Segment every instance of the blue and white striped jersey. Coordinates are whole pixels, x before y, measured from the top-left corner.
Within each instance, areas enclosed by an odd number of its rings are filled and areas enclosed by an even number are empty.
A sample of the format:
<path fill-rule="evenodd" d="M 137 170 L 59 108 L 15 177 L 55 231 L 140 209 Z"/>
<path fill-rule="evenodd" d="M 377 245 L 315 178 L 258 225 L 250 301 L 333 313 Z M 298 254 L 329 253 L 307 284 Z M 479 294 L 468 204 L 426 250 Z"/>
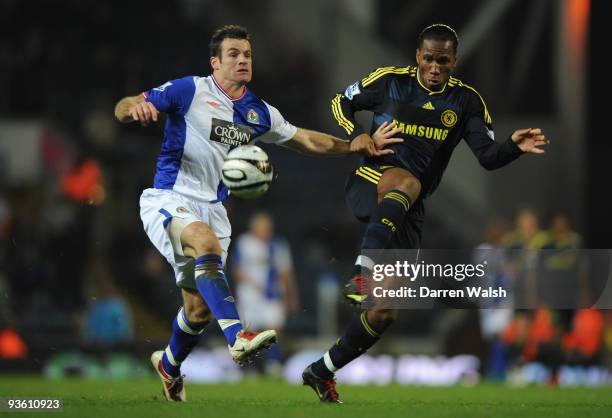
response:
<path fill-rule="evenodd" d="M 239 284 L 239 293 L 243 295 L 245 299 L 253 299 L 253 293 L 258 293 L 267 300 L 282 299 L 281 276 L 286 273 L 292 271 L 292 260 L 290 248 L 286 241 L 276 238 L 264 242 L 251 233 L 245 233 L 238 238 L 232 257 L 235 265 L 246 273 L 251 281 Z"/>
<path fill-rule="evenodd" d="M 279 144 L 291 139 L 296 133 L 297 128 L 285 120 L 278 110 L 261 99 L 248 90 L 238 99 L 231 99 L 211 75 L 207 77 L 192 76 L 173 80 L 143 93 L 147 101 L 152 103 L 158 110 L 167 114 L 164 138 L 158 159 L 154 181 L 154 189 L 170 189 L 188 197 L 207 202 L 215 202 L 226 199 L 228 192 L 221 179 L 221 166 L 229 150 L 237 146 L 260 141 Z"/>

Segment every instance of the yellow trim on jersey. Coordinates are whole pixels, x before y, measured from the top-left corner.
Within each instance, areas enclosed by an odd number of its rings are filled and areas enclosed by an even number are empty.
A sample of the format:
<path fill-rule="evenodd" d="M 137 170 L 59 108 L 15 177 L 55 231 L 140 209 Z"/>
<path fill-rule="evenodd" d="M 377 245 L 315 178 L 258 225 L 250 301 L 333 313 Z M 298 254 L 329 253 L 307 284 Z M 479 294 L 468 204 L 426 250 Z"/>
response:
<path fill-rule="evenodd" d="M 355 172 L 355 174 L 377 185 L 380 180 L 380 177 L 377 177 L 371 174 L 364 170 L 361 169 L 364 167 L 359 167 Z"/>
<path fill-rule="evenodd" d="M 373 72 L 369 75 L 362 79 L 362 87 L 365 87 L 375 81 L 379 78 L 387 74 L 408 74 L 412 71 L 412 67 L 381 67 Z"/>
<path fill-rule="evenodd" d="M 366 311 L 365 311 L 361 313 L 360 318 L 361 321 L 366 331 L 373 337 L 378 338 L 379 334 L 374 331 L 367 322 Z"/>
<path fill-rule="evenodd" d="M 443 93 L 448 85 L 448 81 L 444 86 L 443 89 L 439 91 L 433 91 L 423 85 L 420 79 L 419 74 L 418 68 L 417 67 L 416 77 L 417 81 L 422 88 L 429 92 L 428 95 L 432 95 L 439 94 Z"/>
<path fill-rule="evenodd" d="M 366 166 L 363 166 L 359 168 L 368 172 L 374 177 L 378 178 L 379 180 L 382 175 L 382 173 L 375 170 L 371 168 Z"/>
<path fill-rule="evenodd" d="M 337 94 L 335 98 L 332 101 L 332 111 L 335 118 L 340 126 L 344 128 L 349 135 L 353 132 L 354 128 L 354 124 L 347 119 L 342 112 L 340 104 L 341 95 Z"/>
<path fill-rule="evenodd" d="M 486 104 L 483 98 L 477 90 L 472 87 L 453 77 L 451 77 L 449 83 L 453 82 L 453 86 L 456 85 L 461 87 L 465 87 L 471 90 L 477 94 L 481 101 L 483 105 L 484 109 L 484 119 L 487 124 L 491 125 L 492 123 L 492 119 L 489 112 Z"/>

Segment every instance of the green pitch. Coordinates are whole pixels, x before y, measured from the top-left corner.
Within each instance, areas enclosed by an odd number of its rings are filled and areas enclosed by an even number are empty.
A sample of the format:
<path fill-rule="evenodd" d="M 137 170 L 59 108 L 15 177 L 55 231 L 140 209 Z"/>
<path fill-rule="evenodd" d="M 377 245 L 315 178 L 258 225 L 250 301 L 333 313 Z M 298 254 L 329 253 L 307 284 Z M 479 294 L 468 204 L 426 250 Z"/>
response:
<path fill-rule="evenodd" d="M 0 378 L 0 397 L 15 396 L 61 397 L 64 401 L 64 411 L 56 413 L 7 413 L 7 416 L 24 417 L 28 416 L 39 417 L 46 416 L 91 418 L 96 417 L 165 418 L 184 417 L 213 418 L 264 417 L 301 418 L 366 417 L 370 418 L 413 417 L 496 417 L 542 417 L 553 418 L 576 417 L 612 417 L 612 388 L 578 388 L 572 389 L 532 387 L 519 389 L 485 385 L 470 387 L 431 388 L 400 386 L 378 387 L 374 386 L 358 387 L 340 385 L 339 391 L 345 403 L 341 405 L 321 405 L 310 388 L 262 380 L 236 384 L 216 385 L 187 385 L 188 403 L 174 404 L 164 401 L 159 383 L 154 380 L 118 381 L 65 380 L 55 381 L 33 378 L 4 377 Z M 0 418 L 6 414 L 0 411 Z"/>

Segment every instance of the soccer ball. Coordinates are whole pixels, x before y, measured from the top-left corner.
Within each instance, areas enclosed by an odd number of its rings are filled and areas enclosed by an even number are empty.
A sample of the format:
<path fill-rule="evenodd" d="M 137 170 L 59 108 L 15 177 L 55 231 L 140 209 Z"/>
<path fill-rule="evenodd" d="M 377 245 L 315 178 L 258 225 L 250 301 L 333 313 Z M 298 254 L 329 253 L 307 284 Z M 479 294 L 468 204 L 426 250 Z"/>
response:
<path fill-rule="evenodd" d="M 268 189 L 273 177 L 273 169 L 266 152 L 259 147 L 254 145 L 244 145 L 233 149 L 228 154 L 222 166 L 222 176 L 224 184 L 227 186 L 232 195 L 242 198 L 251 199 L 259 196 L 266 192 Z"/>

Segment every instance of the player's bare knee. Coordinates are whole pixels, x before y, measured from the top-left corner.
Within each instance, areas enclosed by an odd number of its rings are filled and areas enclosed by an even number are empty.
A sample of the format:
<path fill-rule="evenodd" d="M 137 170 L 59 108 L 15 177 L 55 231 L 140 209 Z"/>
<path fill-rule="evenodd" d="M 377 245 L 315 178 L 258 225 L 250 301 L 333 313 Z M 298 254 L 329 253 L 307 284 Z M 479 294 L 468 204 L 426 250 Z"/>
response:
<path fill-rule="evenodd" d="M 209 254 L 222 255 L 222 248 L 218 239 L 209 226 L 201 222 L 194 222 L 186 227 L 181 236 L 181 241 L 183 245 L 183 250 L 186 255 L 193 258 L 197 258 Z"/>
<path fill-rule="evenodd" d="M 193 247 L 195 254 L 194 258 L 195 258 L 210 254 L 215 254 L 220 256 L 222 254 L 222 250 L 220 245 L 217 239 L 204 239 L 197 241 Z"/>
<path fill-rule="evenodd" d="M 403 179 L 401 183 L 398 185 L 398 189 L 400 190 L 410 197 L 411 201 L 413 202 L 417 199 L 420 194 L 421 190 L 421 182 L 415 176 L 410 176 Z"/>
<path fill-rule="evenodd" d="M 400 169 L 391 169 L 386 176 L 384 174 L 377 188 L 377 194 L 378 202 L 380 203 L 386 194 L 392 190 L 399 190 L 407 195 L 412 202 L 416 201 L 421 191 L 421 183 L 419 179 L 406 170 Z"/>

